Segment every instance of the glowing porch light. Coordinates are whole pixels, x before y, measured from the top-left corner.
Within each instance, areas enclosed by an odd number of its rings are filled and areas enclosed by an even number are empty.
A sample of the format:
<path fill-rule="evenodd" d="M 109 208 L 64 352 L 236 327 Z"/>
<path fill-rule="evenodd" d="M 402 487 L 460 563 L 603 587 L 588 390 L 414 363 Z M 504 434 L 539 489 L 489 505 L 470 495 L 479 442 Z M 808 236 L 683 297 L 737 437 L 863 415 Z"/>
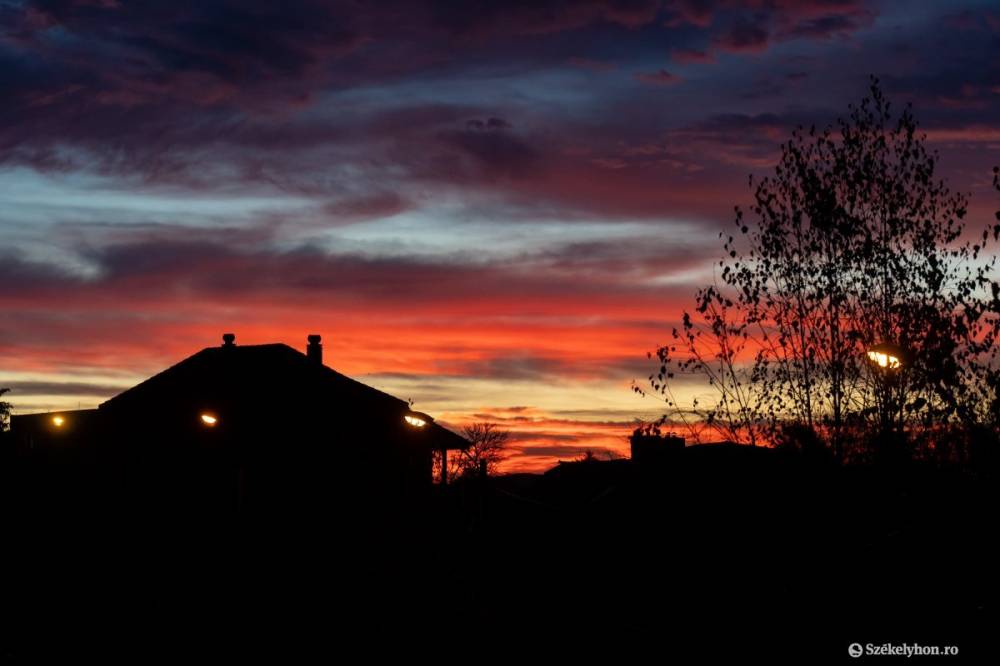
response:
<path fill-rule="evenodd" d="M 63 426 L 65 422 L 64 417 L 56 415 L 52 418 L 52 422 L 54 426 L 58 428 Z"/>
<path fill-rule="evenodd" d="M 412 426 L 419 428 L 424 427 L 428 422 L 418 416 L 410 415 L 405 415 L 404 418 L 405 421 Z"/>
<path fill-rule="evenodd" d="M 218 421 L 217 417 L 209 413 L 203 413 L 199 416 L 203 424 L 209 427 L 214 427 Z"/>

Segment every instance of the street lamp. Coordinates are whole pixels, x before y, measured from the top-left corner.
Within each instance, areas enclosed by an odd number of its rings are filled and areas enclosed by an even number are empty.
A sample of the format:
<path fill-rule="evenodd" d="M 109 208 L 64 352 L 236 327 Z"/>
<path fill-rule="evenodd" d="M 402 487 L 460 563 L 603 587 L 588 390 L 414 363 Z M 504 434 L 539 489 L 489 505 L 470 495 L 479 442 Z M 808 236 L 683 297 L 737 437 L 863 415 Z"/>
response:
<path fill-rule="evenodd" d="M 902 431 L 903 408 L 906 388 L 904 372 L 910 361 L 909 354 L 900 345 L 890 342 L 881 342 L 868 349 L 866 353 L 868 359 L 878 370 L 882 379 L 876 383 L 880 385 L 876 390 L 876 403 L 881 429 L 881 437 L 880 454 L 888 461 L 896 460 L 903 451 Z"/>
<path fill-rule="evenodd" d="M 61 428 L 65 423 L 65 419 L 62 415 L 57 415 L 52 418 L 52 424 L 57 428 Z"/>
<path fill-rule="evenodd" d="M 877 366 L 886 370 L 897 370 L 902 368 L 907 362 L 907 356 L 904 350 L 900 346 L 890 342 L 882 342 L 871 347 L 867 352 L 867 356 L 870 361 Z"/>
<path fill-rule="evenodd" d="M 200 414 L 200 419 L 203 425 L 210 428 L 215 426 L 218 422 L 218 417 L 211 413 L 205 413 Z"/>

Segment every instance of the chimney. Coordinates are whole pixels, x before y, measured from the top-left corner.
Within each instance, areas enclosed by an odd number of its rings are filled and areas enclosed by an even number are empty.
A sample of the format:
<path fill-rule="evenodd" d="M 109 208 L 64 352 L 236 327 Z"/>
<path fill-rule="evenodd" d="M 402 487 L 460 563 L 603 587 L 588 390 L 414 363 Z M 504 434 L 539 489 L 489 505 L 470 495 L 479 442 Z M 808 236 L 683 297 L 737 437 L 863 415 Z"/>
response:
<path fill-rule="evenodd" d="M 235 347 L 235 334 L 231 333 L 226 333 L 222 335 L 223 343 L 222 347 Z"/>
<path fill-rule="evenodd" d="M 320 365 L 323 363 L 323 354 L 321 340 L 321 336 L 317 334 L 312 334 L 308 336 L 307 357 L 312 361 Z"/>

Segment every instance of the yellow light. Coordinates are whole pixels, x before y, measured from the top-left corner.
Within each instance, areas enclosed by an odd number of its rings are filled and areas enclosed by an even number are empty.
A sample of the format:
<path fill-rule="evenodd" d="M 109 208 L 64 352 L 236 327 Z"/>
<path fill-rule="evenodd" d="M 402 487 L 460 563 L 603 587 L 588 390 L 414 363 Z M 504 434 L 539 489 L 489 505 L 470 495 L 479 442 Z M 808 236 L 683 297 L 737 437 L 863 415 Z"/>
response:
<path fill-rule="evenodd" d="M 208 413 L 204 413 L 200 415 L 201 422 L 207 426 L 212 427 L 216 425 L 218 420 L 216 416 Z"/>
<path fill-rule="evenodd" d="M 52 418 L 52 422 L 55 427 L 61 427 L 64 425 L 65 421 L 64 417 L 60 416 L 55 416 Z"/>
<path fill-rule="evenodd" d="M 426 421 L 418 417 L 410 415 L 405 415 L 404 420 L 409 424 L 420 429 L 426 425 Z"/>
<path fill-rule="evenodd" d="M 877 351 L 868 351 L 867 354 L 869 359 L 882 368 L 892 369 L 896 369 L 901 366 L 900 359 L 890 354 Z"/>

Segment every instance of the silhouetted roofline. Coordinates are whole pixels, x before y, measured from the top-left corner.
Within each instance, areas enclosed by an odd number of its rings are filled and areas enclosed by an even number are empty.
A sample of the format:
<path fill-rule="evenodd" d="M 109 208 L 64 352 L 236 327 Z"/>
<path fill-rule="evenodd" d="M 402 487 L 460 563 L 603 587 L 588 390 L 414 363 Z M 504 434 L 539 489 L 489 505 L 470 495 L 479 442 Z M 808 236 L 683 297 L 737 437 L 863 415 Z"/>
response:
<path fill-rule="evenodd" d="M 55 410 L 40 412 L 35 412 L 19 414 L 10 414 L 11 421 L 17 420 L 32 419 L 55 416 L 89 415 L 97 413 L 99 409 L 93 408 L 85 409 Z"/>
<path fill-rule="evenodd" d="M 304 361 L 311 363 L 305 354 L 284 343 L 268 343 L 256 345 L 234 345 L 230 347 L 211 347 L 205 348 L 154 375 L 110 398 L 99 405 L 100 409 L 112 407 L 168 375 L 190 362 L 200 357 L 222 353 L 227 354 L 240 354 L 248 350 L 272 349 L 291 354 Z M 408 403 L 396 397 L 365 384 L 336 371 L 325 365 L 310 365 L 317 372 L 325 373 L 330 379 L 354 384 L 357 388 L 369 391 L 383 399 L 393 401 L 403 407 L 408 407 Z"/>
<path fill-rule="evenodd" d="M 142 401 L 145 390 L 158 391 L 157 384 L 170 381 L 172 375 L 183 371 L 184 367 L 223 355 L 242 363 L 241 356 L 249 354 L 248 364 L 253 362 L 253 356 L 269 351 L 286 357 L 292 371 L 302 373 L 304 377 L 311 377 L 311 381 L 318 378 L 322 382 L 328 382 L 332 391 L 345 391 L 357 394 L 367 401 L 382 404 L 383 408 L 398 410 L 401 418 L 410 408 L 410 403 L 347 376 L 310 358 L 304 353 L 284 343 L 269 343 L 258 345 L 229 345 L 205 348 L 101 403 L 98 408 L 104 413 L 124 409 L 133 401 Z M 433 432 L 434 448 L 463 449 L 468 447 L 470 443 L 465 438 L 432 421 L 428 426 L 429 434 Z"/>

